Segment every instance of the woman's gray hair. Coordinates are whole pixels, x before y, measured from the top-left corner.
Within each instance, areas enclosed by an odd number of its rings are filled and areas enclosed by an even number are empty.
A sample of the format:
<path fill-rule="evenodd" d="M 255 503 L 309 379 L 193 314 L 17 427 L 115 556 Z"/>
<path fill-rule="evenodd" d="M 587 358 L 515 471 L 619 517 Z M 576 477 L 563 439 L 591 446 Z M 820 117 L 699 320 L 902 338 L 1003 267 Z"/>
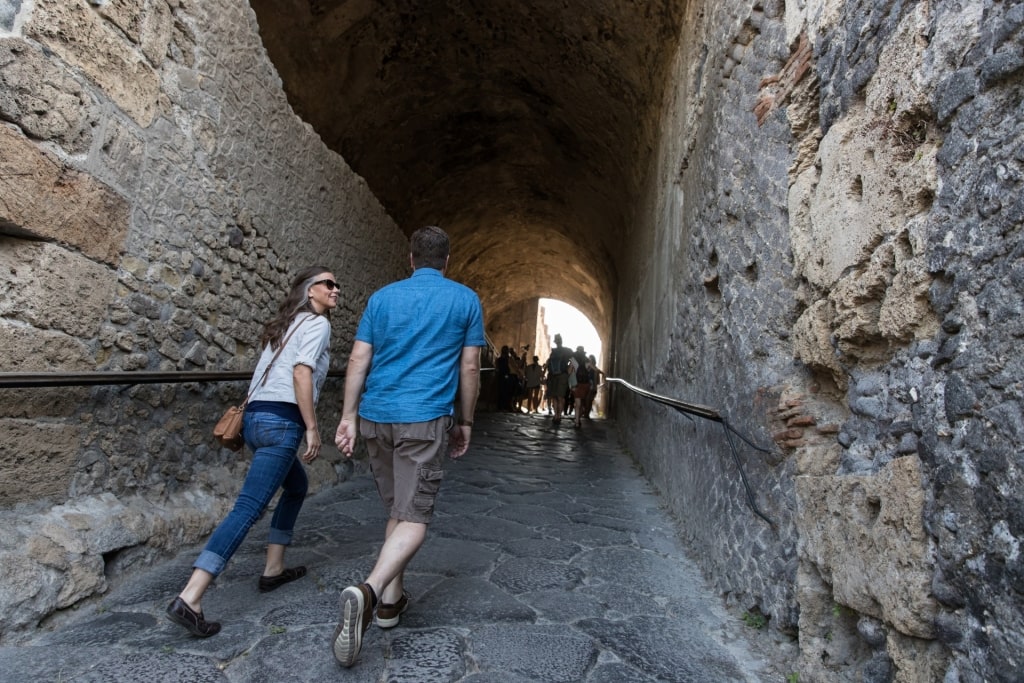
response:
<path fill-rule="evenodd" d="M 309 290 L 319 278 L 322 273 L 306 278 L 306 280 L 302 283 L 301 291 L 303 292 L 302 298 L 290 313 L 290 318 L 302 311 L 308 309 L 309 299 Z"/>
<path fill-rule="evenodd" d="M 314 266 L 303 269 L 295 276 L 290 285 L 288 293 L 279 306 L 277 313 L 265 326 L 260 338 L 261 346 L 270 345 L 272 349 L 277 349 L 288 327 L 296 315 L 303 311 L 314 312 L 310 305 L 309 290 L 325 273 L 331 272 L 328 268 L 321 266 Z M 329 317 L 326 310 L 322 315 Z"/>

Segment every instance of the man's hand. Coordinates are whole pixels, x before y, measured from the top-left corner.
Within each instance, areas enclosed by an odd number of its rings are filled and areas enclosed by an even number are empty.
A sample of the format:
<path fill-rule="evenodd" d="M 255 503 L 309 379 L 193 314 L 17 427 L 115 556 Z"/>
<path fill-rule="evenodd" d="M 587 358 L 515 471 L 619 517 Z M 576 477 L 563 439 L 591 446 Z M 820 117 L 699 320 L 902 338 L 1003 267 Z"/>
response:
<path fill-rule="evenodd" d="M 456 425 L 449 433 L 448 456 L 454 460 L 465 454 L 469 446 L 471 434 L 471 427 L 467 425 Z"/>
<path fill-rule="evenodd" d="M 335 443 L 337 447 L 347 458 L 353 456 L 356 440 L 356 420 L 347 418 L 343 418 L 340 422 L 336 432 Z"/>

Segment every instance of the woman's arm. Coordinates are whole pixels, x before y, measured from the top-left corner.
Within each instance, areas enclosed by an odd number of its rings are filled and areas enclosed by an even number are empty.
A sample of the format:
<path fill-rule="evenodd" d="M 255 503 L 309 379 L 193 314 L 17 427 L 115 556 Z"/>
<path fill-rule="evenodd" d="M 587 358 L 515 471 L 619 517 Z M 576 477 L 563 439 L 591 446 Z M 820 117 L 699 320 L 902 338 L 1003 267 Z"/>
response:
<path fill-rule="evenodd" d="M 296 400 L 306 428 L 306 437 L 307 447 L 305 452 L 300 457 L 302 461 L 308 463 L 313 461 L 319 454 L 322 445 L 317 426 L 313 393 L 313 369 L 303 364 L 296 364 L 293 369 L 293 381 Z"/>

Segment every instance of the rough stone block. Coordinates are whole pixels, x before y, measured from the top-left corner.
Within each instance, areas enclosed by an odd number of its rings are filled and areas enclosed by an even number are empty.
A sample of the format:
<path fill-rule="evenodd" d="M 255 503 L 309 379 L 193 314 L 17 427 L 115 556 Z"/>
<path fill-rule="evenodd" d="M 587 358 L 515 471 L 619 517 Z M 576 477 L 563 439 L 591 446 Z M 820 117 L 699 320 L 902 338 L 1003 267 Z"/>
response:
<path fill-rule="evenodd" d="M 0 562 L 4 569 L 4 581 L 0 582 L 0 608 L 5 616 L 0 628 L 0 634 L 13 631 L 17 628 L 37 624 L 40 617 L 40 606 L 54 604 L 61 585 L 61 580 L 57 570 L 45 568 L 25 556 L 21 549 L 2 549 L 0 553 Z"/>
<path fill-rule="evenodd" d="M 0 372 L 19 372 L 63 370 L 68 371 L 85 371 L 93 368 L 90 351 L 84 343 L 63 333 L 29 327 L 0 320 Z M 5 389 L 0 392 L 0 417 L 63 417 L 73 414 L 88 395 L 89 389 L 82 387 L 61 387 L 48 389 Z M 46 353 L 38 353 L 37 349 L 46 349 Z"/>
<path fill-rule="evenodd" d="M 123 248 L 129 224 L 129 208 L 126 201 L 110 189 L 84 174 L 75 171 L 7 127 L 0 125 L 0 149 L 4 172 L 0 174 L 0 231 L 9 234 L 25 234 L 75 247 L 88 256 L 115 265 Z"/>
<path fill-rule="evenodd" d="M 0 118 L 13 122 L 33 138 L 52 141 L 70 153 L 85 153 L 91 145 L 93 129 L 99 124 L 99 105 L 85 88 L 39 49 L 23 40 L 8 38 L 0 40 Z"/>
<path fill-rule="evenodd" d="M 930 587 L 934 570 L 931 545 L 923 526 L 924 492 L 918 458 L 907 456 L 891 462 L 874 475 L 860 476 L 797 477 L 798 521 L 803 541 L 801 548 L 802 556 L 813 563 L 832 588 L 836 602 L 884 621 L 904 634 L 920 638 L 934 638 L 934 619 L 937 609 Z"/>
<path fill-rule="evenodd" d="M 75 468 L 75 463 L 81 439 L 81 428 L 77 425 L 49 424 L 4 418 L 0 418 L 0 452 L 0 499 L 5 507 L 22 502 L 33 502 L 43 499 L 64 500 Z"/>
<path fill-rule="evenodd" d="M 112 98 L 114 102 L 143 128 L 148 127 L 157 112 L 160 89 L 159 78 L 146 61 L 142 51 L 109 23 L 87 3 L 80 0 L 72 2 L 52 0 L 38 0 L 24 33 L 44 44 L 64 60 L 84 73 Z"/>
<path fill-rule="evenodd" d="M 97 12 L 104 18 L 116 26 L 133 44 L 138 45 L 152 65 L 159 66 L 166 55 L 171 41 L 173 21 L 169 4 L 165 2 L 140 3 L 128 0 L 114 0 L 103 3 L 95 3 Z"/>
<path fill-rule="evenodd" d="M 828 370 L 838 387 L 845 388 L 847 379 L 845 370 L 839 362 L 831 342 L 831 331 L 830 324 L 834 314 L 831 304 L 825 300 L 819 300 L 806 309 L 794 325 L 792 333 L 793 356 L 813 368 Z"/>
<path fill-rule="evenodd" d="M 949 653 L 938 641 L 909 637 L 890 630 L 888 633 L 886 649 L 895 669 L 892 680 L 896 683 L 913 683 L 919 681 L 939 681 L 944 679 L 949 659 Z"/>
<path fill-rule="evenodd" d="M 0 302 L 0 315 L 21 320 L 41 329 L 56 329 L 83 339 L 91 339 L 98 335 L 116 286 L 116 274 L 108 267 L 54 244 L 0 237 L 0 289 L 5 295 Z"/>

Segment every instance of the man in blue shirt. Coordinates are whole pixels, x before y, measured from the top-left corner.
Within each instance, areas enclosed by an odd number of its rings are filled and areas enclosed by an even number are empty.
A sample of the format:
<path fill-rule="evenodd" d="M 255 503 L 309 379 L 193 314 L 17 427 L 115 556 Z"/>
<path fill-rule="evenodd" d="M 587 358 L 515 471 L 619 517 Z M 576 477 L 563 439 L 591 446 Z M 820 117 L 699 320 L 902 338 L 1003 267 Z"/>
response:
<path fill-rule="evenodd" d="M 347 368 L 342 418 L 336 433 L 336 445 L 348 458 L 353 454 L 357 429 L 366 441 L 371 469 L 379 492 L 389 515 L 384 542 L 370 576 L 361 584 L 345 588 L 341 597 L 341 616 L 332 641 L 333 656 L 345 667 L 353 665 L 359 653 L 363 635 L 376 611 L 378 627 L 395 627 L 410 603 L 402 585 L 404 569 L 423 543 L 441 481 L 444 452 L 456 459 L 465 453 L 469 445 L 480 380 L 480 348 L 486 345 L 480 299 L 471 289 L 444 277 L 451 247 L 446 232 L 432 225 L 418 230 L 410 237 L 412 277 L 383 287 L 371 296 L 361 320 Z M 461 416 L 455 419 L 454 402 L 458 394 Z"/>

